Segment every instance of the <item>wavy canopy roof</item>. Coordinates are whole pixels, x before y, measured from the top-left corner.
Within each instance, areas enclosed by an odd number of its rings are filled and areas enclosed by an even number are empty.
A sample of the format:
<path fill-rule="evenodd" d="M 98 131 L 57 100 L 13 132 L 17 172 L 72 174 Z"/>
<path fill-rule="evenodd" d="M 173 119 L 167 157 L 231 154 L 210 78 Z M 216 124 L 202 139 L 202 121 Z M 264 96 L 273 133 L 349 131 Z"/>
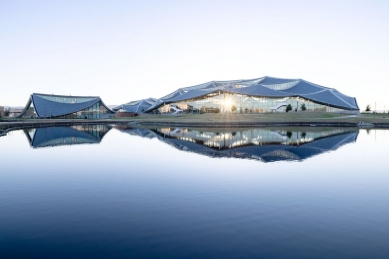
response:
<path fill-rule="evenodd" d="M 128 103 L 120 105 L 112 109 L 115 111 L 123 110 L 127 112 L 136 113 L 141 113 L 148 109 L 155 104 L 158 100 L 159 99 L 153 98 L 147 98 L 149 99 L 145 99 L 134 101 L 132 101 Z"/>
<path fill-rule="evenodd" d="M 338 108 L 350 110 L 359 110 L 356 99 L 341 93 L 335 89 L 325 87 L 300 79 L 284 79 L 265 76 L 261 78 L 245 80 L 219 81 L 213 81 L 198 85 L 181 88 L 157 100 L 153 105 L 148 108 L 145 112 L 149 112 L 162 105 L 196 98 L 219 91 L 261 97 L 277 98 L 290 97 L 300 97 L 319 103 Z"/>
<path fill-rule="evenodd" d="M 41 118 L 55 117 L 62 116 L 74 113 L 85 109 L 99 102 L 110 112 L 112 112 L 103 102 L 100 97 L 90 97 L 74 96 L 52 95 L 41 94 L 33 93 L 30 98 L 26 106 L 22 112 L 19 117 L 21 117 L 30 106 L 32 102 L 37 115 L 37 116 Z"/>

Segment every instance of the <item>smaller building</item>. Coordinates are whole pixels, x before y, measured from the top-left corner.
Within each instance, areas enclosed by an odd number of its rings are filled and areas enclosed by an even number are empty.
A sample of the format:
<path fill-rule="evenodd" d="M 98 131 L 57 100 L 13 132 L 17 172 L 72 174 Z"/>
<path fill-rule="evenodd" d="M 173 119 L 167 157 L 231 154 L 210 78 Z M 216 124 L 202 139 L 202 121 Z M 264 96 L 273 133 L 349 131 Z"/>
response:
<path fill-rule="evenodd" d="M 149 99 L 145 99 L 134 101 L 132 101 L 128 103 L 120 105 L 112 109 L 116 112 L 116 117 L 125 117 L 136 116 L 140 114 L 145 112 L 147 110 L 157 102 L 157 98 L 147 98 Z"/>
<path fill-rule="evenodd" d="M 100 97 L 80 96 L 75 96 L 53 95 L 32 93 L 25 107 L 18 117 L 21 118 L 53 118 L 76 119 L 95 119 L 114 118 L 114 112 L 107 107 L 103 102 Z"/>
<path fill-rule="evenodd" d="M 8 108 L 9 116 L 10 118 L 14 118 L 19 117 L 23 110 L 22 108 Z"/>

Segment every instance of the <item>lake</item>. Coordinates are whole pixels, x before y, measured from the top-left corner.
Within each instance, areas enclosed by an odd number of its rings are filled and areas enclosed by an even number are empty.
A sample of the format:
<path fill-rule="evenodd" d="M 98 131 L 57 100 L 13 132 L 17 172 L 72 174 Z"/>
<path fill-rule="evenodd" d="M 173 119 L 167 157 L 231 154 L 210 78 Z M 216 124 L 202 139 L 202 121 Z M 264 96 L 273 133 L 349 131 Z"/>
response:
<path fill-rule="evenodd" d="M 12 131 L 0 138 L 0 258 L 268 258 L 389 258 L 389 130 L 380 129 L 332 128 L 315 127 L 210 129 L 204 128 L 136 128 L 120 125 L 95 125 L 28 129 Z"/>

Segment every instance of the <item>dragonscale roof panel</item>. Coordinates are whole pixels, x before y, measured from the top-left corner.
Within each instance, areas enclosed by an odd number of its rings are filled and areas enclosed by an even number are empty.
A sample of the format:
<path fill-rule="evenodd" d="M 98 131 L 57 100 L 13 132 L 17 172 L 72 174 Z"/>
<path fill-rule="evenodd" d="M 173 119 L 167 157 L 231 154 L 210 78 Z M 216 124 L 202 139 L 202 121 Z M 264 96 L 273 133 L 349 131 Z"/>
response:
<path fill-rule="evenodd" d="M 323 103 L 338 107 L 350 108 L 354 108 L 348 103 L 342 100 L 334 94 L 333 95 L 332 91 L 329 89 L 315 93 L 303 95 L 299 95 L 307 99 L 321 103 Z"/>
<path fill-rule="evenodd" d="M 259 84 L 251 86 L 242 88 L 239 88 L 227 89 L 224 91 L 232 92 L 245 95 L 259 96 L 276 97 L 286 97 L 291 95 L 285 93 L 268 88 Z"/>
<path fill-rule="evenodd" d="M 299 82 L 291 88 L 283 90 L 282 91 L 287 93 L 290 94 L 295 95 L 310 94 L 325 90 L 329 88 L 322 87 L 308 82 L 303 80 L 299 80 Z"/>
<path fill-rule="evenodd" d="M 199 90 L 192 90 L 185 93 L 181 95 L 171 99 L 169 99 L 169 102 L 176 102 L 184 100 L 192 99 L 200 97 L 206 95 L 215 91 L 218 91 L 214 89 L 201 89 Z"/>
<path fill-rule="evenodd" d="M 287 79 L 271 77 L 265 76 L 265 78 L 264 76 L 260 82 L 260 84 L 266 85 L 277 84 L 287 83 L 290 82 L 298 80 L 296 79 Z"/>
<path fill-rule="evenodd" d="M 115 111 L 121 110 L 122 109 L 126 111 L 127 112 L 136 113 L 140 113 L 144 112 L 154 105 L 157 101 L 158 103 L 158 99 L 154 98 L 147 98 L 149 99 L 144 99 L 130 102 L 125 104 L 123 104 L 114 108 Z"/>

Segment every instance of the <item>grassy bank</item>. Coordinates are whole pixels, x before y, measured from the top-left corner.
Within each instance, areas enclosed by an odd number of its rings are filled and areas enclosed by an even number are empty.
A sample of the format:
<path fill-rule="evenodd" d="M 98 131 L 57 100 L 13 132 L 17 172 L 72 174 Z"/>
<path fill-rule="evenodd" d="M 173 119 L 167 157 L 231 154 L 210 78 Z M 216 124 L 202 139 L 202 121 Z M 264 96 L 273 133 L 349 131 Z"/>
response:
<path fill-rule="evenodd" d="M 351 115 L 347 115 L 327 113 L 305 112 L 292 112 L 288 113 L 253 114 L 203 114 L 193 115 L 189 114 L 173 115 L 143 115 L 138 117 L 126 118 L 121 120 L 133 121 L 140 124 L 145 123 L 154 123 L 152 122 L 161 123 L 205 123 L 209 124 L 214 123 L 238 123 L 236 124 L 245 123 L 296 123 L 300 122 L 305 123 L 317 122 L 330 123 L 357 123 L 361 121 L 372 123 L 389 124 L 389 115 L 385 114 L 371 114 Z"/>
<path fill-rule="evenodd" d="M 0 123 L 0 128 L 4 128 L 19 125 L 50 125 L 83 124 L 108 124 L 112 123 L 123 124 L 131 123 L 141 125 L 150 125 L 155 124 L 159 125 L 200 126 L 212 127 L 223 126 L 228 126 L 228 125 L 241 127 L 246 126 L 259 126 L 269 124 L 278 124 L 281 126 L 292 126 L 317 124 L 319 126 L 355 126 L 358 122 L 362 121 L 375 124 L 380 127 L 389 127 L 389 115 L 385 114 L 373 114 L 347 115 L 327 113 L 303 112 L 292 112 L 288 113 L 252 114 L 202 114 L 194 115 L 190 114 L 170 115 L 142 115 L 138 117 L 121 118 L 102 120 L 77 120 L 55 119 L 40 119 L 36 120 L 30 119 L 7 120 Z"/>

